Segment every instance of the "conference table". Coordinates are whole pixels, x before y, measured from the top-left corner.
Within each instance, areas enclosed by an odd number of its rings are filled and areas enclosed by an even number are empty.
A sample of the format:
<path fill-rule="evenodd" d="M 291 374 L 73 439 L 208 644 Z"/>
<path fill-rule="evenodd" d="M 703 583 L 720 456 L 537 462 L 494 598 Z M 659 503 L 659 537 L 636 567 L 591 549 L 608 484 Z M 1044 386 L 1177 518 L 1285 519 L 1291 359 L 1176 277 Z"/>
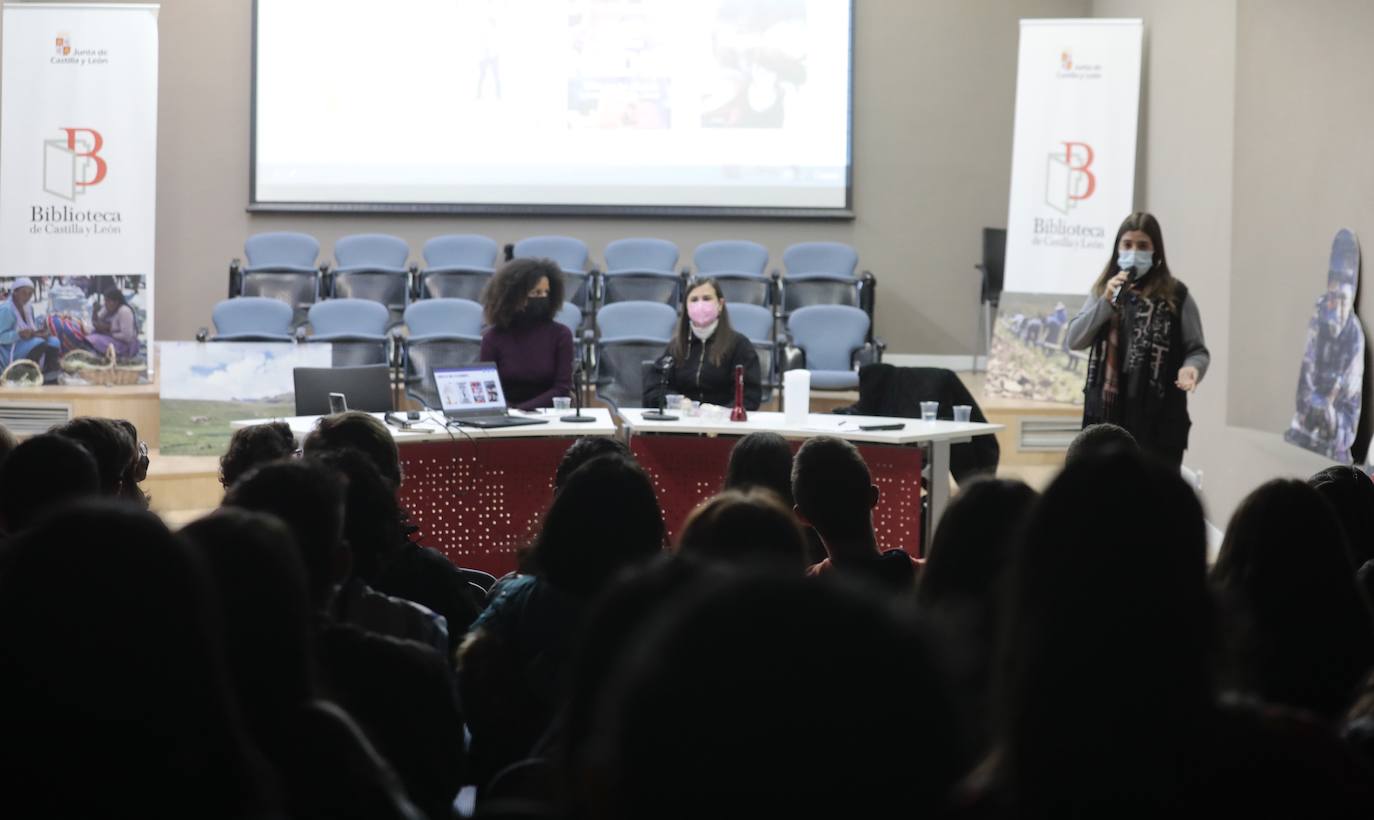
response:
<path fill-rule="evenodd" d="M 682 416 L 676 421 L 646 421 L 642 409 L 583 409 L 591 423 L 562 423 L 563 411 L 538 413 L 549 423 L 501 428 L 446 427 L 437 413 L 425 411 L 410 431 L 387 425 L 398 445 L 404 478 L 399 498 L 420 531 L 420 542 L 444 552 L 455 563 L 499 575 L 516 568 L 517 552 L 530 542 L 553 495 L 553 475 L 566 448 L 580 436 L 623 436 L 654 483 L 670 537 L 675 534 L 692 508 L 719 490 L 731 448 L 740 437 L 755 432 L 773 432 L 797 443 L 816 435 L 834 435 L 855 443 L 868 464 L 881 496 L 873 518 L 881 546 L 919 554 L 949 498 L 949 446 L 1000 430 L 1000 425 L 892 418 L 810 414 L 802 424 L 788 424 L 783 413 L 753 412 L 746 421 Z M 285 421 L 299 440 L 314 428 L 318 415 L 276 419 L 249 419 L 232 422 L 233 429 L 269 421 Z M 922 473 L 929 487 L 929 516 L 921 517 Z M 859 428 L 875 424 L 903 424 L 901 430 L 867 431 Z M 607 510 L 607 526 L 613 526 L 615 510 Z"/>
<path fill-rule="evenodd" d="M 822 435 L 836 436 L 855 444 L 869 468 L 880 497 L 872 518 L 881 548 L 900 548 L 919 558 L 950 498 L 949 454 L 951 445 L 1002 430 L 1002 424 L 812 413 L 797 423 L 789 423 L 784 412 L 749 412 L 747 420 L 737 423 L 719 415 L 691 416 L 674 412 L 676 420 L 645 420 L 646 409 L 628 408 L 617 411 L 632 451 L 653 480 L 671 535 L 695 506 L 718 491 L 732 447 L 742 436 L 758 432 L 774 433 L 793 441 L 794 452 L 804 439 Z M 927 487 L 928 515 L 922 516 L 922 477 Z M 896 430 L 866 430 L 862 427 L 898 426 Z"/>

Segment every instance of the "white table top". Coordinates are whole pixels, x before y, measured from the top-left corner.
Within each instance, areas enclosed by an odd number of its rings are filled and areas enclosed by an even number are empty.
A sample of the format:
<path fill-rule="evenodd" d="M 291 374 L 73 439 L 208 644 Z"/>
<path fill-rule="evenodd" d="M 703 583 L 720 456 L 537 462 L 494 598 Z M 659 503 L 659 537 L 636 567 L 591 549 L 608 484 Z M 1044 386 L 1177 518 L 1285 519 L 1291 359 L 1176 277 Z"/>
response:
<path fill-rule="evenodd" d="M 390 424 L 386 426 L 398 443 L 404 443 L 446 440 L 453 436 L 466 436 L 478 439 L 490 439 L 577 436 L 607 436 L 616 434 L 616 427 L 608 410 L 604 408 L 583 408 L 582 414 L 594 418 L 593 422 L 571 423 L 559 421 L 560 416 L 569 415 L 571 411 L 554 411 L 550 409 L 532 413 L 516 413 L 525 416 L 550 419 L 546 424 L 493 428 L 466 427 L 445 429 L 440 414 L 433 411 L 421 411 L 421 420 L 410 423 L 417 425 L 417 430 L 403 432 Z M 298 416 L 275 419 L 246 419 L 231 422 L 231 428 L 236 429 L 273 421 L 285 421 L 298 438 L 302 438 L 314 429 L 319 416 Z M 383 420 L 383 413 L 371 413 L 377 420 Z M 405 412 L 397 412 L 392 417 L 405 418 Z"/>
<path fill-rule="evenodd" d="M 924 422 L 919 419 L 811 413 L 803 425 L 788 425 L 782 412 L 751 411 L 745 422 L 731 422 L 727 417 L 720 419 L 692 417 L 674 411 L 678 421 L 649 421 L 642 418 L 645 408 L 623 408 L 617 412 L 624 424 L 635 433 L 670 433 L 743 436 L 755 432 L 772 432 L 787 438 L 807 438 L 818 435 L 830 435 L 856 442 L 904 445 L 940 441 L 956 442 L 965 441 L 975 436 L 991 434 L 1003 429 L 1003 425 L 984 423 L 959 423 L 951 421 Z M 901 430 L 879 431 L 860 430 L 860 425 L 903 423 Z"/>

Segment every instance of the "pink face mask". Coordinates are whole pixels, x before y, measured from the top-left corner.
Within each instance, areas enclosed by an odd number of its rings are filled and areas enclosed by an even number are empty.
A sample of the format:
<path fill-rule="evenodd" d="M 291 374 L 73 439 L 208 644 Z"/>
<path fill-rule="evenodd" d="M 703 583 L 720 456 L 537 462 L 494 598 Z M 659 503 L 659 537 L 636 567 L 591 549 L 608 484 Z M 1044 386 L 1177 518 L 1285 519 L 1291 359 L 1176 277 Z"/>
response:
<path fill-rule="evenodd" d="M 693 323 L 699 326 L 707 325 L 716 320 L 719 314 L 719 301 L 712 300 L 710 301 L 699 301 L 689 302 L 687 308 L 688 314 Z"/>

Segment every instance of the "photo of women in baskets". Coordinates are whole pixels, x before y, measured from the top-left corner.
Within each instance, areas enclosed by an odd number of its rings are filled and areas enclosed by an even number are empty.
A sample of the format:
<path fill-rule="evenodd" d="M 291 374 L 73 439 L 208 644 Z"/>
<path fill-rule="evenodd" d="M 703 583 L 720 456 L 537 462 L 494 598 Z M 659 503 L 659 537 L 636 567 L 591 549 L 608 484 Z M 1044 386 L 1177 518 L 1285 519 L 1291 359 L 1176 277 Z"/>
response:
<path fill-rule="evenodd" d="M 146 381 L 148 345 L 145 328 L 147 313 L 145 276 L 139 275 L 0 277 L 0 379 L 0 386 L 37 386 L 45 384 L 133 384 Z"/>

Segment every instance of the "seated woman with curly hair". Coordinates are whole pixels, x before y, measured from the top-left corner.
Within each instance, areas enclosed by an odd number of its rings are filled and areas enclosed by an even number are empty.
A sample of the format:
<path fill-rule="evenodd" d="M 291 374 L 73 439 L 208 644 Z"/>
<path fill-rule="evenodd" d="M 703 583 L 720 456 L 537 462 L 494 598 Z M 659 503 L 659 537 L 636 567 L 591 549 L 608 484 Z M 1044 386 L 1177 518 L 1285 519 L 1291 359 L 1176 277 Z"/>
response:
<path fill-rule="evenodd" d="M 496 364 L 508 403 L 514 408 L 527 410 L 550 406 L 554 397 L 570 396 L 573 358 L 572 331 L 554 319 L 564 300 L 564 282 L 558 266 L 547 259 L 516 259 L 499 269 L 482 293 L 485 325 L 479 358 Z"/>

